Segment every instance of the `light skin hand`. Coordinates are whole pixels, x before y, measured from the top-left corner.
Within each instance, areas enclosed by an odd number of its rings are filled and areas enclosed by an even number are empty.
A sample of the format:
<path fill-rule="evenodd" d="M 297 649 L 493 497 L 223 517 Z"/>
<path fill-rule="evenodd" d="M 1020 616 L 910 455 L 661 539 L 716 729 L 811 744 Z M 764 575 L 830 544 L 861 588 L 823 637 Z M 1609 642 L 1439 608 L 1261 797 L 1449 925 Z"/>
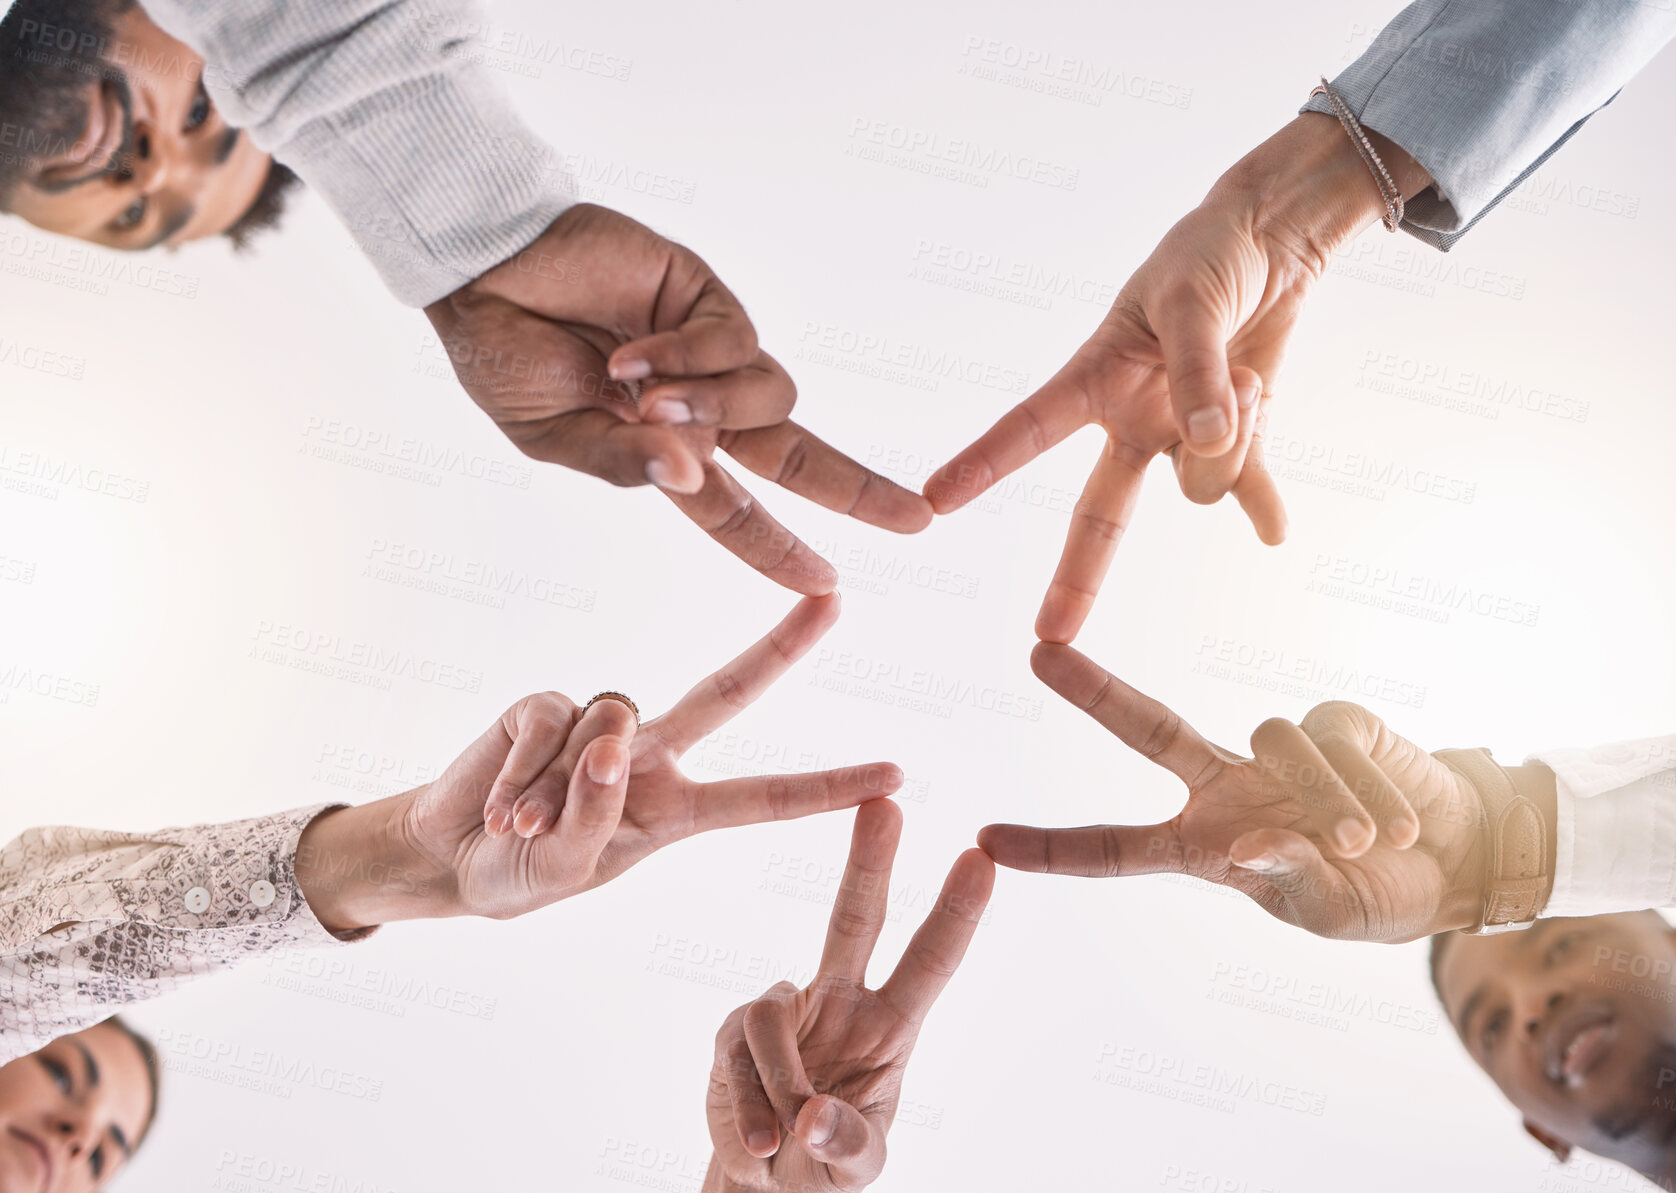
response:
<path fill-rule="evenodd" d="M 1067 645 L 1039 643 L 1031 660 L 1037 676 L 1131 747 L 1174 774 L 1189 788 L 1181 813 L 1163 824 L 1050 829 L 994 824 L 981 831 L 978 843 L 998 864 L 1032 872 L 1102 877 L 1179 872 L 1240 890 L 1278 918 L 1326 937 L 1395 943 L 1475 924 L 1481 903 L 1485 864 L 1479 794 L 1465 779 L 1358 705 L 1338 701 L 1317 706 L 1298 724 L 1271 718 L 1253 733 L 1250 759 L 1209 743 L 1173 711 L 1125 684 Z"/>
<path fill-rule="evenodd" d="M 886 914 L 891 869 L 901 831 L 901 811 L 889 800 L 876 800 L 858 808 L 845 876 L 836 898 L 818 973 L 807 989 L 781 982 L 755 1001 L 733 1011 L 719 1032 L 705 1106 L 714 1153 L 704 1186 L 706 1193 L 747 1190 L 786 1193 L 854 1193 L 875 1181 L 885 1165 L 885 1138 L 896 1114 L 905 1070 L 926 1015 L 959 965 L 988 903 L 994 880 L 993 863 L 979 850 L 968 850 L 957 859 L 934 906 L 889 978 L 877 990 L 866 987 L 866 970 Z"/>
<path fill-rule="evenodd" d="M 810 596 L 833 591 L 835 571 L 774 518 L 713 459 L 718 447 L 755 473 L 832 510 L 902 534 L 924 529 L 932 515 L 926 499 L 883 478 L 788 420 L 797 392 L 787 372 L 758 345 L 755 329 L 739 302 L 699 256 L 621 214 L 586 203 L 568 209 L 534 243 L 426 310 L 464 388 L 524 454 L 625 486 L 654 484 L 719 543 L 777 583 Z"/>
<path fill-rule="evenodd" d="M 1037 617 L 1036 632 L 1042 640 L 1069 643 L 1082 627 L 1136 507 L 1146 466 L 1159 453 L 1171 452 L 1182 491 L 1192 501 L 1209 504 L 1232 492 L 1265 543 L 1281 542 L 1287 522 L 1277 488 L 1263 467 L 1262 434 L 1268 402 L 1290 335 L 1311 289 L 1338 247 L 1384 213 L 1377 186 L 1336 119 L 1311 113 L 1299 117 L 1227 172 L 1199 207 L 1178 222 L 1125 285 L 1104 322 L 1058 373 L 930 479 L 924 490 L 938 515 L 951 512 L 1086 425 L 1100 425 L 1108 439 L 1078 502 L 1060 563 Z M 1372 134 L 1406 196 L 1423 190 L 1430 178 L 1405 153 Z"/>
<path fill-rule="evenodd" d="M 690 779 L 677 766 L 682 755 L 750 704 L 817 642 L 839 615 L 834 597 L 805 598 L 770 634 L 695 688 L 666 713 L 635 729 L 633 714 L 618 700 L 600 700 L 583 715 L 575 703 L 556 692 L 528 697 L 513 706 L 433 783 L 389 799 L 325 814 L 306 827 L 298 850 L 297 879 L 312 909 L 325 926 L 339 933 L 393 920 L 475 914 L 504 920 L 607 883 L 659 848 L 701 832 L 848 808 L 899 789 L 900 768 L 882 763 L 804 774 L 745 777 L 704 784 Z"/>

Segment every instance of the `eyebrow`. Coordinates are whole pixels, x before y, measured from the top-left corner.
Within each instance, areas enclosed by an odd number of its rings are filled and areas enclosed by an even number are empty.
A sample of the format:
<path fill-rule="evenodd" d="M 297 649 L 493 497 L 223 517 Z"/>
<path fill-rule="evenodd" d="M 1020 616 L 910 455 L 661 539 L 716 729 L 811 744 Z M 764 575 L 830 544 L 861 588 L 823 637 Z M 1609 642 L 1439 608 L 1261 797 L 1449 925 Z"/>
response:
<path fill-rule="evenodd" d="M 146 242 L 139 246 L 139 251 L 147 251 L 157 248 L 175 235 L 191 222 L 196 213 L 195 205 L 189 203 L 181 206 L 160 226 L 157 232 Z"/>
<path fill-rule="evenodd" d="M 71 1041 L 83 1057 L 86 1069 L 86 1079 L 89 1086 L 97 1086 L 100 1082 L 100 1071 L 90 1051 L 79 1040 Z"/>
<path fill-rule="evenodd" d="M 241 130 L 229 127 L 224 132 L 216 148 L 212 158 L 214 165 L 219 166 L 225 164 L 232 154 L 237 145 L 241 135 Z"/>
<path fill-rule="evenodd" d="M 109 1126 L 109 1133 L 113 1141 L 126 1157 L 131 1157 L 133 1149 L 125 1133 L 120 1127 L 113 1123 Z"/>

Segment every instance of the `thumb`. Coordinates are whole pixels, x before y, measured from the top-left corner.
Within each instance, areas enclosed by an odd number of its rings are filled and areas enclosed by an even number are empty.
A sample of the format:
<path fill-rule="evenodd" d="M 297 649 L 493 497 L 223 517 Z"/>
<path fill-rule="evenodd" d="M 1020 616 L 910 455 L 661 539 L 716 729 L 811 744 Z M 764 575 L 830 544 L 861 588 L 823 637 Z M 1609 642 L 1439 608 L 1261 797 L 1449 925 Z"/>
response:
<path fill-rule="evenodd" d="M 1239 420 L 1239 410 L 1226 352 L 1226 331 L 1219 326 L 1212 306 L 1196 294 L 1187 291 L 1159 311 L 1154 327 L 1163 351 L 1176 425 L 1184 446 L 1196 456 L 1221 456 L 1234 448 Z"/>
<path fill-rule="evenodd" d="M 882 1134 L 875 1134 L 873 1126 L 857 1109 L 838 1098 L 823 1094 L 810 1098 L 803 1106 L 796 1119 L 794 1133 L 813 1157 L 833 1169 L 843 1185 L 859 1188 L 871 1183 L 882 1172 L 885 1158 L 885 1146 Z"/>
<path fill-rule="evenodd" d="M 1342 936 L 1346 922 L 1363 923 L 1367 917 L 1361 901 L 1343 875 L 1325 860 L 1313 842 L 1296 832 L 1280 829 L 1266 829 L 1245 833 L 1231 844 L 1228 858 L 1235 868 L 1260 880 L 1259 891 L 1266 887 L 1270 898 L 1253 895 L 1271 913 L 1322 936 Z"/>

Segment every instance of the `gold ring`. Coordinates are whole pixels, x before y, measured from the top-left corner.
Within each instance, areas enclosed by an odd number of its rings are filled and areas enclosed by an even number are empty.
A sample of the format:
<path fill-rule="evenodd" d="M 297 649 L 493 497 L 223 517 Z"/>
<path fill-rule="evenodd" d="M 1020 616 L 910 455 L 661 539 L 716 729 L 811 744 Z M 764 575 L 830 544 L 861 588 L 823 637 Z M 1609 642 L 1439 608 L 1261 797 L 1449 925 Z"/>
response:
<path fill-rule="evenodd" d="M 625 694 L 615 691 L 602 691 L 593 696 L 582 709 L 584 714 L 596 703 L 602 700 L 614 700 L 627 706 L 635 718 L 637 729 L 640 724 L 640 715 L 638 707 L 632 699 Z"/>

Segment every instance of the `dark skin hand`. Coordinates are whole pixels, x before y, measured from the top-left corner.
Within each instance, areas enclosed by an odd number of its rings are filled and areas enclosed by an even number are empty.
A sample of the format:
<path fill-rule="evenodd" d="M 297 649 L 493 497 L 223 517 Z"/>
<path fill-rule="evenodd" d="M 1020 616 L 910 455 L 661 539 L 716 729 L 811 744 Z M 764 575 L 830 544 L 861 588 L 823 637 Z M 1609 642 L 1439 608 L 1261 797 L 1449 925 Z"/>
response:
<path fill-rule="evenodd" d="M 621 214 L 588 203 L 568 209 L 528 248 L 425 310 L 467 391 L 524 454 L 625 486 L 656 485 L 711 537 L 775 583 L 807 595 L 827 593 L 837 585 L 834 569 L 773 517 L 714 458 L 718 449 L 760 476 L 832 510 L 901 534 L 922 530 L 932 518 L 928 501 L 878 475 L 789 420 L 797 389 L 782 366 L 758 346 L 756 331 L 736 298 L 697 255 Z"/>

